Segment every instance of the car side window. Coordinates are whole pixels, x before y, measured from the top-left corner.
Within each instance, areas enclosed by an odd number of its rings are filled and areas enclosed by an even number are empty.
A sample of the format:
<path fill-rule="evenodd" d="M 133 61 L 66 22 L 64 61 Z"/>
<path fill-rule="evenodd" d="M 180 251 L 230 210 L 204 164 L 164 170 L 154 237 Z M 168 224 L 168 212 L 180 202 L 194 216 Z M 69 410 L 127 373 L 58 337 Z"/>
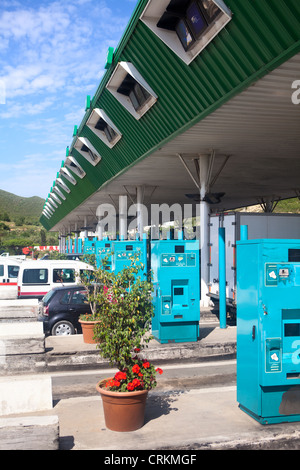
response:
<path fill-rule="evenodd" d="M 18 277 L 18 273 L 20 268 L 19 266 L 12 265 L 8 265 L 8 277 L 11 278 L 16 278 Z M 1 276 L 1 272 L 0 274 Z"/>
<path fill-rule="evenodd" d="M 53 282 L 70 283 L 74 283 L 75 281 L 75 270 L 73 269 L 63 268 L 65 269 L 53 269 Z"/>
<path fill-rule="evenodd" d="M 38 269 L 24 269 L 23 274 L 23 283 L 26 284 L 46 284 L 48 281 L 48 269 L 40 268 L 36 268 Z"/>
<path fill-rule="evenodd" d="M 72 297 L 72 292 L 70 291 L 65 291 L 60 300 L 60 303 L 64 305 L 68 304 L 70 303 L 71 295 Z"/>
<path fill-rule="evenodd" d="M 74 291 L 72 298 L 71 304 L 87 304 L 88 302 L 87 296 L 87 292 L 86 291 L 78 290 L 79 291 Z"/>

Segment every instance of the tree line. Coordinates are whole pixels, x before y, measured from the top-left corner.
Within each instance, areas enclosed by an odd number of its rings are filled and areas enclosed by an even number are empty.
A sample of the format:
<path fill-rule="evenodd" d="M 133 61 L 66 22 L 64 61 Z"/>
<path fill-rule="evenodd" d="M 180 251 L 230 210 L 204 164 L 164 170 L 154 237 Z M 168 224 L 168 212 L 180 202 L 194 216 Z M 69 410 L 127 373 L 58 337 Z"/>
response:
<path fill-rule="evenodd" d="M 22 254 L 22 249 L 27 246 L 44 245 L 58 245 L 58 234 L 55 232 L 46 232 L 46 231 L 39 222 L 39 220 L 35 217 L 16 216 L 15 218 L 10 217 L 6 212 L 0 215 L 0 252 L 8 252 L 11 254 Z"/>

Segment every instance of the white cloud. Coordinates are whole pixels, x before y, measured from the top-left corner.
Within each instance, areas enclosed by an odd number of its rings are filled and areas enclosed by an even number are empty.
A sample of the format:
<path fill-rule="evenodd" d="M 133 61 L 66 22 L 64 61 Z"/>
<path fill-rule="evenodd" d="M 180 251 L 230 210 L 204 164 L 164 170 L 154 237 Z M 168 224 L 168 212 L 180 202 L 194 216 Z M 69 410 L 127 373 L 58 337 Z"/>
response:
<path fill-rule="evenodd" d="M 0 83 L 5 84 L 6 99 L 4 104 L 0 106 L 0 120 L 1 142 L 0 161 L 6 162 L 0 164 L 0 188 L 25 196 L 36 195 L 46 195 L 59 168 L 61 160 L 65 158 L 65 147 L 71 143 L 74 125 L 80 125 L 84 112 L 86 94 L 93 96 L 104 72 L 108 46 L 115 47 L 124 31 L 130 15 L 128 4 L 132 4 L 131 0 L 61 0 L 0 0 Z"/>
<path fill-rule="evenodd" d="M 53 104 L 54 100 L 47 98 L 41 102 L 35 104 L 28 102 L 23 104 L 17 103 L 10 105 L 4 106 L 4 111 L 0 115 L 1 119 L 8 119 L 12 118 L 17 119 L 25 115 L 30 116 L 39 114 L 43 112 L 48 108 L 50 108 Z M 0 112 L 2 109 L 0 107 Z"/>
<path fill-rule="evenodd" d="M 26 96 L 44 91 L 52 93 L 62 90 L 66 93 L 71 93 L 76 85 L 83 87 L 93 79 L 95 88 L 100 73 L 104 66 L 108 46 L 109 36 L 124 28 L 124 19 L 112 19 L 114 13 L 101 2 L 93 10 L 89 15 L 82 16 L 77 10 L 76 3 L 81 5 L 88 2 L 79 2 L 74 0 L 62 4 L 58 2 L 49 3 L 46 7 L 40 6 L 37 10 L 31 9 L 24 9 L 5 11 L 0 15 L 0 44 L 4 45 L 4 50 L 14 46 L 15 53 L 9 59 L 9 64 L 4 64 L 0 76 L 6 83 L 7 97 L 12 98 L 19 96 Z M 93 23 L 90 15 L 94 15 L 92 20 L 99 19 Z M 103 36 L 108 39 L 103 40 Z"/>
<path fill-rule="evenodd" d="M 66 29 L 70 23 L 70 18 L 60 5 L 59 3 L 55 2 L 45 7 L 41 7 L 37 10 L 31 9 L 24 9 L 9 11 L 4 11 L 0 17 L 0 25 L 1 35 L 5 38 L 17 40 L 21 38 L 26 38 L 35 43 L 43 41 L 46 35 L 54 34 L 62 29 Z"/>

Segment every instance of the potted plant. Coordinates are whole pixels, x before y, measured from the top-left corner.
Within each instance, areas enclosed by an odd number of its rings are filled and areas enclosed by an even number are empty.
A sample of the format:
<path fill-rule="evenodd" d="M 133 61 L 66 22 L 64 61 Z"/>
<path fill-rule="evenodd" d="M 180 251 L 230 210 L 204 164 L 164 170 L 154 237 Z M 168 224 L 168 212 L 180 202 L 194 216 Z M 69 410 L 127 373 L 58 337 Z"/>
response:
<path fill-rule="evenodd" d="M 106 427 L 115 431 L 133 431 L 144 425 L 144 413 L 148 391 L 156 386 L 156 373 L 162 374 L 162 370 L 153 366 L 148 360 L 141 357 L 142 351 L 147 346 L 152 337 L 149 333 L 148 325 L 153 315 L 153 307 L 151 294 L 152 286 L 147 278 L 142 279 L 138 274 L 141 267 L 137 258 L 133 258 L 130 266 L 117 273 L 100 268 L 95 271 L 93 286 L 88 295 L 99 323 L 94 326 L 94 338 L 100 351 L 101 356 L 108 359 L 111 366 L 116 366 L 118 370 L 114 376 L 99 382 L 96 387 L 102 398 Z"/>
<path fill-rule="evenodd" d="M 95 344 L 96 342 L 94 338 L 94 327 L 99 321 L 95 296 L 91 295 L 93 296 L 88 296 L 90 309 L 90 313 L 81 314 L 79 318 L 79 322 L 81 325 L 83 335 L 83 339 L 84 343 L 91 344 Z M 78 274 L 80 277 L 81 281 L 87 288 L 88 292 L 92 290 L 92 294 L 94 291 L 95 293 L 96 285 L 92 283 L 94 276 L 94 274 L 92 278 L 89 271 L 82 271 Z M 93 266 L 96 267 L 95 255 L 85 255 L 84 261 Z"/>
<path fill-rule="evenodd" d="M 97 314 L 91 314 L 85 313 L 87 314 L 81 314 L 78 321 L 81 325 L 84 343 L 91 344 L 96 344 L 96 342 L 94 338 L 94 328 L 97 323 L 99 323 L 99 319 Z"/>

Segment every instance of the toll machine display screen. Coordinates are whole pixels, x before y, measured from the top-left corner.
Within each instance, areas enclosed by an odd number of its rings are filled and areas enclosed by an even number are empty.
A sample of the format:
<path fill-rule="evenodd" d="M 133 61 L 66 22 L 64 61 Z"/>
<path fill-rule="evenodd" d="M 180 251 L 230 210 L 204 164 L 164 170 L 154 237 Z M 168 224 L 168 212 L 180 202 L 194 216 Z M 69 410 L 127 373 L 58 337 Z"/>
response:
<path fill-rule="evenodd" d="M 289 249 L 288 252 L 288 261 L 291 262 L 300 262 L 300 249 Z"/>
<path fill-rule="evenodd" d="M 181 253 L 166 253 L 161 255 L 161 266 L 164 267 L 192 267 L 196 266 L 196 253 L 187 253 L 189 254 Z"/>

